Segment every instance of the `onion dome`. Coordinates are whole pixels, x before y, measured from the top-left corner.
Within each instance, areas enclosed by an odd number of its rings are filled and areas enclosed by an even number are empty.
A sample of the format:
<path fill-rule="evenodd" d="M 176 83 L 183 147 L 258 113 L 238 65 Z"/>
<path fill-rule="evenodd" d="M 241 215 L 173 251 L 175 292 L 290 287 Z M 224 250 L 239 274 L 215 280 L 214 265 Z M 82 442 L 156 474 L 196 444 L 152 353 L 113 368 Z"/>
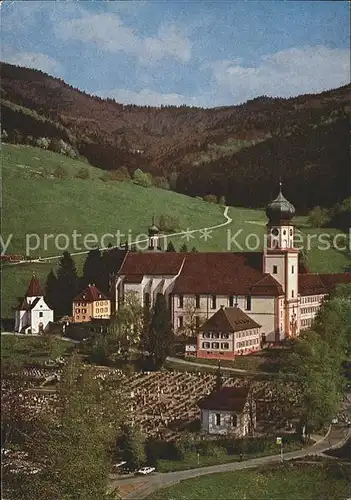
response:
<path fill-rule="evenodd" d="M 293 217 L 295 213 L 295 207 L 283 196 L 282 191 L 282 185 L 280 182 L 280 190 L 278 196 L 267 206 L 266 210 L 266 214 L 269 220 L 269 224 L 279 224 L 286 221 L 290 221 Z"/>
<path fill-rule="evenodd" d="M 148 233 L 150 237 L 159 234 L 159 229 L 155 224 L 155 218 L 153 217 L 152 221 L 152 225 L 149 227 L 148 232 Z"/>

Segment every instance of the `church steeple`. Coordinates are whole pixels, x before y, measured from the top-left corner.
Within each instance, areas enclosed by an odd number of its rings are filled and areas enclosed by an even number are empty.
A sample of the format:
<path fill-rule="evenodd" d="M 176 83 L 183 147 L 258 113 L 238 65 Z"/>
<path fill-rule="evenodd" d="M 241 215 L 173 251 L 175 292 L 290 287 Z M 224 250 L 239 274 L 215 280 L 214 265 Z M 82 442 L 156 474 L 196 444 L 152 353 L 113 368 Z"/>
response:
<path fill-rule="evenodd" d="M 159 239 L 160 232 L 159 228 L 156 226 L 155 221 L 155 217 L 153 214 L 152 221 L 152 225 L 150 226 L 148 230 L 149 240 L 149 249 L 155 251 L 159 251 L 161 250 L 159 242 L 160 237 Z"/>
<path fill-rule="evenodd" d="M 280 179 L 279 186 L 279 192 L 277 197 L 272 201 L 268 205 L 266 209 L 266 214 L 268 218 L 270 224 L 275 225 L 291 221 L 291 220 L 295 214 L 295 207 L 283 196 L 282 189 L 282 183 Z"/>

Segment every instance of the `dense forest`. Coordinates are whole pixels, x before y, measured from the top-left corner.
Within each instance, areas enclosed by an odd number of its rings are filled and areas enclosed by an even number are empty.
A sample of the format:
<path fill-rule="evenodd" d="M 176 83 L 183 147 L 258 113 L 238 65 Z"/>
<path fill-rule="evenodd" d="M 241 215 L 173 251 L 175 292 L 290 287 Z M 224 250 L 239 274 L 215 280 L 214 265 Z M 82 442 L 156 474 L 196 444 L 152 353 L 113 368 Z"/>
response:
<path fill-rule="evenodd" d="M 10 142 L 29 143 L 44 138 L 65 141 L 76 154 L 85 158 L 93 165 L 105 170 L 114 171 L 125 167 L 131 175 L 138 169 L 148 172 L 175 190 L 194 196 L 213 195 L 224 198 L 230 204 L 255 207 L 264 205 L 269 197 L 275 195 L 278 178 L 283 177 L 286 195 L 291 198 L 300 212 L 317 205 L 329 207 L 348 196 L 350 187 L 349 152 L 349 131 L 350 85 L 318 94 L 287 99 L 262 96 L 240 105 L 209 109 L 168 106 L 154 107 L 119 104 L 113 100 L 92 96 L 40 71 L 1 63 L 2 138 Z"/>

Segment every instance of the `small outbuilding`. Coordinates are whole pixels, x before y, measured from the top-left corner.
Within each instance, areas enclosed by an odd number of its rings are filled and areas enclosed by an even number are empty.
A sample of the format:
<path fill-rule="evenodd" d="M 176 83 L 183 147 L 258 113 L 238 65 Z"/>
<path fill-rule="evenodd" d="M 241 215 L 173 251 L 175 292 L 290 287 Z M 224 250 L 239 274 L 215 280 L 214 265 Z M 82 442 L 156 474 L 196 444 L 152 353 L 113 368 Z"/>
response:
<path fill-rule="evenodd" d="M 214 391 L 198 403 L 201 413 L 201 428 L 203 432 L 214 435 L 231 435 L 236 438 L 244 437 L 254 430 L 256 426 L 256 406 L 249 387 L 222 387 Z"/>

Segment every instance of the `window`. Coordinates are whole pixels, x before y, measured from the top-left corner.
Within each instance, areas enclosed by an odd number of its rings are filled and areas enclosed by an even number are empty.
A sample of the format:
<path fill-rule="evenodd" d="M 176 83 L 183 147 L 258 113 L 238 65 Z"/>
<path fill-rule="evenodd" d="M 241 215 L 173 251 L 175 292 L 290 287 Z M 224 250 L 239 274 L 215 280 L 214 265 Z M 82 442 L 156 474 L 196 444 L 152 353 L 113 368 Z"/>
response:
<path fill-rule="evenodd" d="M 80 309 L 79 308 L 75 310 L 77 311 L 75 312 L 80 313 Z"/>
<path fill-rule="evenodd" d="M 273 274 L 277 274 L 277 265 L 273 265 Z"/>
<path fill-rule="evenodd" d="M 84 316 L 83 314 L 82 319 L 85 319 L 85 315 Z"/>
<path fill-rule="evenodd" d="M 183 308 L 183 295 L 179 295 L 178 300 L 178 306 L 179 308 Z"/>
<path fill-rule="evenodd" d="M 219 349 L 219 343 L 217 342 L 212 342 L 212 346 L 211 344 L 212 349 Z"/>
<path fill-rule="evenodd" d="M 181 328 L 183 327 L 183 316 L 179 316 L 178 319 L 178 327 Z"/>
<path fill-rule="evenodd" d="M 229 343 L 227 342 L 223 342 L 225 343 L 221 343 L 221 349 L 229 349 Z"/>
<path fill-rule="evenodd" d="M 203 338 L 211 338 L 211 337 L 210 333 L 204 333 L 203 336 Z"/>
<path fill-rule="evenodd" d="M 43 317 L 43 312 L 39 312 L 39 317 Z"/>
<path fill-rule="evenodd" d="M 223 334 L 221 334 L 221 338 L 224 339 L 229 339 L 229 334 L 225 333 Z"/>
<path fill-rule="evenodd" d="M 211 308 L 213 309 L 216 309 L 216 295 L 212 295 L 211 302 L 212 300 L 211 304 Z"/>
<path fill-rule="evenodd" d="M 294 269 L 295 271 L 294 264 L 291 268 L 291 273 L 294 274 Z"/>
<path fill-rule="evenodd" d="M 232 295 L 230 296 L 229 297 L 229 307 L 233 307 L 234 305 L 234 296 Z"/>
<path fill-rule="evenodd" d="M 149 293 L 145 293 L 144 296 L 144 302 L 146 307 L 150 307 L 150 295 Z"/>
<path fill-rule="evenodd" d="M 195 298 L 195 306 L 196 308 L 200 308 L 200 295 L 196 295 Z"/>
<path fill-rule="evenodd" d="M 208 342 L 203 342 L 202 344 L 202 348 L 206 349 L 210 348 L 210 343 Z"/>
<path fill-rule="evenodd" d="M 212 336 L 213 339 L 218 339 L 219 337 L 219 333 L 213 333 Z"/>
<path fill-rule="evenodd" d="M 247 296 L 246 299 L 246 310 L 251 311 L 251 296 Z"/>
<path fill-rule="evenodd" d="M 292 290 L 291 295 L 293 299 L 294 297 L 294 290 Z"/>
<path fill-rule="evenodd" d="M 221 416 L 218 412 L 215 416 L 215 425 L 220 426 L 221 424 Z"/>
<path fill-rule="evenodd" d="M 237 415 L 235 414 L 234 413 L 231 417 L 231 425 L 234 427 L 238 426 L 237 425 Z"/>

